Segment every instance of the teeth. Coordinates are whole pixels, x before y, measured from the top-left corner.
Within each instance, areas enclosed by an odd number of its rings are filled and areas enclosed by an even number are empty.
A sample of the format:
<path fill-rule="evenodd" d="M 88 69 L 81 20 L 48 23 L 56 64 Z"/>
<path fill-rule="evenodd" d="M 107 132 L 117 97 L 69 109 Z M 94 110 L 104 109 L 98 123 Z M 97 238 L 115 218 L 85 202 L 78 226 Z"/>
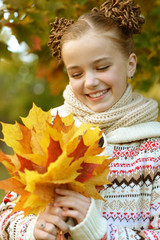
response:
<path fill-rule="evenodd" d="M 107 92 L 106 90 L 98 93 L 93 94 L 89 94 L 89 96 L 93 98 L 98 97 L 102 95 Z"/>

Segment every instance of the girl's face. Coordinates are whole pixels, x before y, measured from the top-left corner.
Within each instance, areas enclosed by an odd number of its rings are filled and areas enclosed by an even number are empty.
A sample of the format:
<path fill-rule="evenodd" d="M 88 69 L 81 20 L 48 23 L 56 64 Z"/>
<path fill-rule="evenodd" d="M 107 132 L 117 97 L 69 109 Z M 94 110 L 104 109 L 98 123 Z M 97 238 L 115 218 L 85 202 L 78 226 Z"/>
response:
<path fill-rule="evenodd" d="M 110 36 L 114 36 L 111 31 L 109 36 L 100 36 L 94 33 L 88 33 L 82 37 L 76 40 L 72 40 L 64 43 L 62 50 L 62 55 L 64 63 L 66 67 L 71 84 L 75 95 L 80 101 L 86 105 L 92 110 L 96 112 L 103 112 L 107 110 L 113 106 L 122 96 L 126 89 L 127 85 L 127 77 L 128 77 L 134 74 L 136 67 L 136 58 L 135 54 L 131 54 L 129 58 L 126 58 L 119 48 L 118 44 L 114 42 Z"/>

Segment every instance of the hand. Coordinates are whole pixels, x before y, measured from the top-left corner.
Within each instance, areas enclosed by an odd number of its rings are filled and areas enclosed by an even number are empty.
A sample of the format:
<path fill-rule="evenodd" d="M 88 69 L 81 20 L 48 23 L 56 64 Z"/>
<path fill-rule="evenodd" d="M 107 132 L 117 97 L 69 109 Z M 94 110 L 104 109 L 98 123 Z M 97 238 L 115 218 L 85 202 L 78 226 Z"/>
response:
<path fill-rule="evenodd" d="M 36 240 L 42 240 L 40 239 L 47 240 L 56 240 L 57 238 L 58 232 L 57 228 L 63 231 L 63 232 L 67 232 L 68 228 L 68 226 L 65 221 L 65 217 L 62 216 L 62 209 L 53 205 L 49 204 L 51 205 L 48 205 L 44 212 L 41 213 L 38 218 L 34 229 L 34 236 Z"/>
<path fill-rule="evenodd" d="M 79 223 L 83 221 L 86 216 L 87 213 L 91 202 L 91 199 L 84 196 L 77 192 L 65 189 L 56 189 L 56 193 L 62 196 L 57 197 L 54 204 L 55 206 L 63 208 L 62 209 L 62 216 L 67 217 L 71 217 L 76 220 L 77 223 Z"/>

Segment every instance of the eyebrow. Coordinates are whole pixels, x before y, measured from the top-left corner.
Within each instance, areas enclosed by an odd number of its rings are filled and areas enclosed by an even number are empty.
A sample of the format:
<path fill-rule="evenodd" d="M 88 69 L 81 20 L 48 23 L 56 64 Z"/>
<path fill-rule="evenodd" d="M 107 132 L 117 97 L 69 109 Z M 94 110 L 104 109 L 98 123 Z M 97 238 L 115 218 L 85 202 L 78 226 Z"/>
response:
<path fill-rule="evenodd" d="M 100 58 L 94 61 L 93 63 L 97 63 L 102 61 L 107 60 L 107 61 L 111 59 L 108 57 L 103 57 L 101 58 Z"/>
<path fill-rule="evenodd" d="M 93 60 L 93 64 L 95 64 L 102 61 L 106 60 L 110 60 L 111 59 L 107 57 L 103 57 L 98 59 L 97 58 L 94 62 Z M 70 66 L 66 69 L 71 70 L 73 70 L 78 68 L 80 66 Z"/>
<path fill-rule="evenodd" d="M 65 69 L 69 70 L 73 70 L 78 68 L 80 66 L 71 66 Z"/>

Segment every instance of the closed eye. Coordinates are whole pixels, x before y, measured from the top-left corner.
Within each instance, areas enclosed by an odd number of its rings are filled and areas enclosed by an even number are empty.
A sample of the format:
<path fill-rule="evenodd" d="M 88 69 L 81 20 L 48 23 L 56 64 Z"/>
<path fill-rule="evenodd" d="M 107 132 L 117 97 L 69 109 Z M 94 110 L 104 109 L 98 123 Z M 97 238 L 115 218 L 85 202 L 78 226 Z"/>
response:
<path fill-rule="evenodd" d="M 75 73 L 70 76 L 73 78 L 80 78 L 82 75 L 82 73 Z"/>
<path fill-rule="evenodd" d="M 106 66 L 98 67 L 97 66 L 97 70 L 101 70 L 99 71 L 103 70 L 102 71 L 107 69 L 111 66 L 107 65 Z"/>

